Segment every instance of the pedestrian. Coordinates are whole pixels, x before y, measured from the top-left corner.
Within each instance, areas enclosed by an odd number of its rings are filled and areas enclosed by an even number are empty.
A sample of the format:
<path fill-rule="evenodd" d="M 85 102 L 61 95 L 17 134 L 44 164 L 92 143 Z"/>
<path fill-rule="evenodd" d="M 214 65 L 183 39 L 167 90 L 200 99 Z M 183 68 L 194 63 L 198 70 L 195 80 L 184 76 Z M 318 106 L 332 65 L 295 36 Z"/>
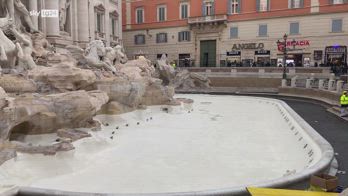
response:
<path fill-rule="evenodd" d="M 176 66 L 175 62 L 172 62 L 171 64 L 174 69 L 176 68 Z"/>
<path fill-rule="evenodd" d="M 341 112 L 340 116 L 341 114 L 341 118 L 342 117 L 347 115 L 348 104 L 348 100 L 347 91 L 343 91 L 343 92 L 340 98 Z"/>

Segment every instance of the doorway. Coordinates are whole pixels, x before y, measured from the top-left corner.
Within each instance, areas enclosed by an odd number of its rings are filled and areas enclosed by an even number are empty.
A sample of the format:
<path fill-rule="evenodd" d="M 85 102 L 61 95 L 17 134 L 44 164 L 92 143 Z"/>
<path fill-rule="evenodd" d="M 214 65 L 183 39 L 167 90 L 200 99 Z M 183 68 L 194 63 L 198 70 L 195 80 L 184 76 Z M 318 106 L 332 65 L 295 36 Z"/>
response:
<path fill-rule="evenodd" d="M 216 40 L 207 40 L 205 41 L 201 41 L 200 44 L 200 66 L 203 67 L 216 67 Z"/>

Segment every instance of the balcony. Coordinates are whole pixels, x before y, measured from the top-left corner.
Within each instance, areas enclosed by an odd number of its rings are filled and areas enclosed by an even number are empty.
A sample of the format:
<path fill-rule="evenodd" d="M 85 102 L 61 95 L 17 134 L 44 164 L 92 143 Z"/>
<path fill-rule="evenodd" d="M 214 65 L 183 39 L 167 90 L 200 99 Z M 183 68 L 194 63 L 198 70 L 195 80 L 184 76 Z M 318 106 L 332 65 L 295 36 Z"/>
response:
<path fill-rule="evenodd" d="M 188 24 L 192 25 L 193 24 L 203 24 L 208 23 L 219 24 L 227 22 L 227 15 L 212 15 L 208 16 L 194 17 L 190 17 L 188 20 Z"/>
<path fill-rule="evenodd" d="M 201 33 L 219 33 L 223 31 L 223 30 L 227 25 L 227 15 L 209 15 L 211 16 L 193 17 L 189 18 L 188 21 L 189 26 L 190 24 L 190 29 L 196 33 L 200 34 Z"/>

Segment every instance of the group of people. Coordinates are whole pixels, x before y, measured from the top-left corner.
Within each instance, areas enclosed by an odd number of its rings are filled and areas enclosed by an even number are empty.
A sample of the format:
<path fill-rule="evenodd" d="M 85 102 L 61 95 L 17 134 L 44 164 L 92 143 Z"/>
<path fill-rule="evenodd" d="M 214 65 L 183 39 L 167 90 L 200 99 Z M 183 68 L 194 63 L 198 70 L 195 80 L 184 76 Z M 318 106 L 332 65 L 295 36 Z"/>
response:
<path fill-rule="evenodd" d="M 348 98 L 347 91 L 343 91 L 343 92 L 340 98 L 341 110 L 341 116 L 343 117 L 348 115 Z"/>
<path fill-rule="evenodd" d="M 348 68 L 348 67 L 346 63 L 344 64 L 339 65 L 337 64 L 329 64 L 329 67 L 331 67 L 332 74 L 333 73 L 336 75 L 342 75 L 347 74 Z"/>

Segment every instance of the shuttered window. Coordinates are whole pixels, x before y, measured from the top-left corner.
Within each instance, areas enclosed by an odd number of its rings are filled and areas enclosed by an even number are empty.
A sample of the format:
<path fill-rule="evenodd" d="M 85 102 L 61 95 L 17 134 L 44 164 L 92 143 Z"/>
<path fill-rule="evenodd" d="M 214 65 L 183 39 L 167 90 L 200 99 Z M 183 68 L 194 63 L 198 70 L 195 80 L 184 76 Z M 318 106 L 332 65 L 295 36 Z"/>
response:
<path fill-rule="evenodd" d="M 230 30 L 230 38 L 238 38 L 238 27 L 231 27 Z"/>
<path fill-rule="evenodd" d="M 179 32 L 178 35 L 178 41 L 181 42 L 189 41 L 191 40 L 191 36 L 190 33 L 191 35 L 190 31 L 181 31 L 183 32 Z"/>
<path fill-rule="evenodd" d="M 268 35 L 268 28 L 267 24 L 261 24 L 263 25 L 259 25 L 259 35 L 260 37 L 264 37 Z"/>
<path fill-rule="evenodd" d="M 159 6 L 157 9 L 157 11 L 158 21 L 161 22 L 166 20 L 166 6 Z"/>
<path fill-rule="evenodd" d="M 141 34 L 137 35 L 135 35 L 135 45 L 141 45 L 145 44 L 145 35 Z"/>
<path fill-rule="evenodd" d="M 203 0 L 202 7 L 202 14 L 203 16 L 207 16 L 214 15 L 215 13 L 215 6 L 213 1 L 205 2 Z"/>
<path fill-rule="evenodd" d="M 167 33 L 159 33 L 157 34 L 156 35 L 156 42 L 159 43 L 166 43 L 167 41 Z"/>
<path fill-rule="evenodd" d="M 228 14 L 236 14 L 241 13 L 241 4 L 242 0 L 228 0 Z"/>
<path fill-rule="evenodd" d="M 342 32 L 342 23 L 343 25 L 342 19 L 333 19 L 332 22 L 332 32 Z"/>
<path fill-rule="evenodd" d="M 182 3 L 180 6 L 181 19 L 187 19 L 189 16 L 189 4 L 187 3 Z"/>
<path fill-rule="evenodd" d="M 137 8 L 136 11 L 136 23 L 139 24 L 144 23 L 144 9 L 142 8 Z"/>
<path fill-rule="evenodd" d="M 303 8 L 304 6 L 304 0 L 289 0 L 289 8 Z"/>
<path fill-rule="evenodd" d="M 348 0 L 329 0 L 330 4 L 339 4 L 348 3 Z"/>
<path fill-rule="evenodd" d="M 259 12 L 270 11 L 270 0 L 256 0 L 256 5 L 258 13 Z"/>
<path fill-rule="evenodd" d="M 300 33 L 299 30 L 299 23 L 297 22 L 291 22 L 290 25 L 290 33 L 289 31 L 290 35 L 298 35 Z"/>

